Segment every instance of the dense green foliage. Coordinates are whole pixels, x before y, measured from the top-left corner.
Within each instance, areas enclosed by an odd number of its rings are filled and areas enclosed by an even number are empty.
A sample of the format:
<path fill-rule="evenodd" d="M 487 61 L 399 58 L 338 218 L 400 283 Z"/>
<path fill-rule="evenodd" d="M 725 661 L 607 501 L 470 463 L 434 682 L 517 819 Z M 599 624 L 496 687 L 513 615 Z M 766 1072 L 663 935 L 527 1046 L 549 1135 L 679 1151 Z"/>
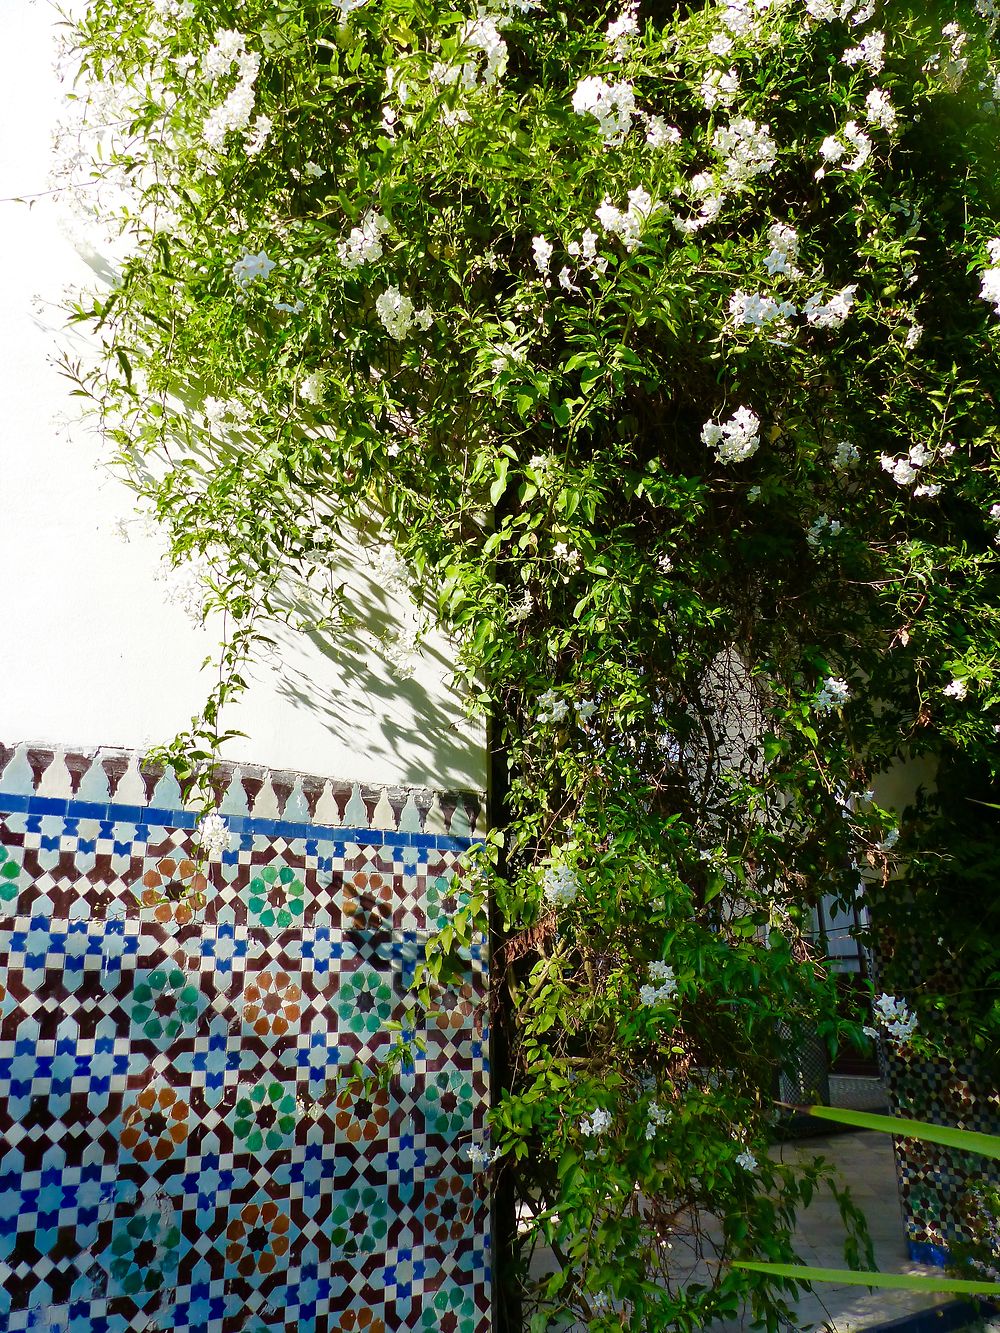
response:
<path fill-rule="evenodd" d="M 533 1296 L 537 1329 L 571 1311 L 597 1328 L 697 1328 L 747 1295 L 771 1328 L 782 1313 L 781 1283 L 727 1266 L 727 1258 L 790 1260 L 790 1216 L 816 1184 L 765 1157 L 777 1073 L 810 1031 L 833 1045 L 857 1033 L 810 938 L 811 908 L 822 895 L 852 902 L 860 878 L 883 919 L 907 908 L 907 841 L 868 790 L 901 757 L 962 753 L 991 787 L 998 720 L 998 316 L 996 67 L 989 5 L 803 0 L 650 6 L 620 15 L 591 4 L 507 5 L 489 15 L 423 0 L 320 4 L 311 0 L 93 0 L 73 39 L 102 153 L 96 174 L 122 182 L 124 255 L 117 284 L 76 312 L 100 330 L 107 353 L 97 368 L 70 367 L 97 405 L 118 464 L 168 529 L 177 560 L 195 559 L 233 630 L 203 724 L 175 746 L 179 766 L 210 763 L 223 732 L 219 712 L 292 579 L 309 581 L 328 619 L 347 609 L 322 573 L 345 527 L 380 525 L 420 603 L 454 636 L 465 698 L 491 719 L 493 742 L 509 771 L 503 856 L 483 875 L 503 927 L 492 960 L 511 1057 L 492 1125 L 497 1165 L 537 1215 L 523 1244 L 551 1244 L 557 1271 Z M 948 1008 L 972 1045 L 996 1019 L 990 995 Z M 919 1018 L 942 999 L 896 983 Z M 484 922 L 470 909 L 454 923 L 458 941 Z M 920 855 L 947 853 L 930 821 Z M 712 1258 L 690 1281 L 690 1244 Z"/>

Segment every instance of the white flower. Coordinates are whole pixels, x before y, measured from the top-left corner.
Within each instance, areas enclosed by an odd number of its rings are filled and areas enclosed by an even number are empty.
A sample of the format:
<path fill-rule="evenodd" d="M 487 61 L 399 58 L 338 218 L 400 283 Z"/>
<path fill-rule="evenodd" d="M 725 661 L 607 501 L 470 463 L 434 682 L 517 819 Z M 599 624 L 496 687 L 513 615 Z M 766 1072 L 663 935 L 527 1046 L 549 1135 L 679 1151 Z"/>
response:
<path fill-rule="evenodd" d="M 247 251 L 232 267 L 232 275 L 239 286 L 244 288 L 251 283 L 260 278 L 266 281 L 275 266 L 275 262 L 263 250 L 255 255 Z"/>
<path fill-rule="evenodd" d="M 589 1115 L 580 1119 L 580 1128 L 583 1134 L 593 1137 L 603 1135 L 612 1124 L 612 1115 L 603 1108 L 597 1108 Z"/>
<path fill-rule="evenodd" d="M 958 701 L 965 700 L 967 693 L 967 680 L 960 678 L 955 678 L 943 690 L 944 695 L 953 698 Z"/>
<path fill-rule="evenodd" d="M 389 230 L 388 220 L 378 212 L 370 211 L 363 216 L 358 225 L 352 229 L 345 241 L 338 242 L 336 249 L 339 260 L 348 270 L 354 270 L 364 264 L 375 262 L 383 256 L 383 239 Z"/>
<path fill-rule="evenodd" d="M 548 273 L 553 251 L 553 245 L 540 235 L 532 238 L 532 247 L 535 266 L 540 274 L 544 275 Z"/>
<path fill-rule="evenodd" d="M 245 51 L 246 38 L 240 33 L 233 30 L 221 30 L 216 33 L 215 41 L 205 54 L 202 64 L 203 72 L 207 78 L 213 81 L 229 73 L 233 65 Z"/>
<path fill-rule="evenodd" d="M 736 327 L 744 326 L 760 329 L 772 322 L 786 322 L 796 314 L 795 306 L 787 301 L 777 302 L 772 297 L 758 293 L 749 294 L 738 290 L 730 299 L 729 310 Z"/>
<path fill-rule="evenodd" d="M 797 266 L 799 238 L 797 232 L 787 225 L 776 223 L 771 226 L 768 233 L 771 249 L 764 262 L 764 267 L 772 277 L 783 275 L 794 278 L 802 276 Z"/>
<path fill-rule="evenodd" d="M 884 66 L 884 55 L 885 35 L 881 32 L 868 33 L 857 46 L 846 50 L 842 57 L 842 61 L 849 66 L 865 65 L 874 73 L 880 73 Z"/>
<path fill-rule="evenodd" d="M 401 293 L 397 287 L 391 285 L 375 300 L 376 312 L 387 331 L 394 339 L 401 340 L 405 338 L 415 323 L 413 302 L 409 297 Z"/>
<path fill-rule="evenodd" d="M 573 902 L 579 891 L 579 880 L 572 868 L 564 865 L 549 865 L 544 870 L 542 880 L 543 894 L 546 902 L 554 906 L 564 906 Z"/>
<path fill-rule="evenodd" d="M 652 984 L 641 985 L 639 993 L 640 1003 L 644 1006 L 653 1007 L 666 1002 L 675 997 L 677 993 L 677 985 L 673 968 L 662 961 L 657 960 L 648 964 L 648 973 Z"/>
<path fill-rule="evenodd" d="M 744 1149 L 735 1159 L 737 1164 L 746 1171 L 752 1171 L 756 1170 L 758 1166 L 758 1162 L 754 1155 L 748 1150 Z"/>
<path fill-rule="evenodd" d="M 585 724 L 590 722 L 592 718 L 599 710 L 599 706 L 597 702 L 590 700 L 583 700 L 577 706 L 577 714 L 580 721 Z"/>
<path fill-rule="evenodd" d="M 934 498 L 941 492 L 941 486 L 939 483 L 917 485 L 913 493 L 915 497 L 928 498 Z"/>
<path fill-rule="evenodd" d="M 880 456 L 880 462 L 882 467 L 892 478 L 897 485 L 901 486 L 912 485 L 917 479 L 918 474 L 917 469 L 924 460 L 918 452 L 914 458 L 915 450 L 911 450 L 908 457 L 896 458 L 884 454 Z"/>
<path fill-rule="evenodd" d="M 564 721 L 568 715 L 569 705 L 567 701 L 559 697 L 554 690 L 549 690 L 539 696 L 539 722 L 543 724 L 556 723 Z"/>
<path fill-rule="evenodd" d="M 803 313 L 810 324 L 819 328 L 838 328 L 846 321 L 853 305 L 857 284 L 852 284 L 831 295 L 828 300 L 824 301 L 821 294 L 815 293 L 807 299 L 803 307 Z"/>
<path fill-rule="evenodd" d="M 904 339 L 904 347 L 908 350 L 912 350 L 919 344 L 924 332 L 923 326 L 918 323 L 914 323 L 909 326 Z"/>
<path fill-rule="evenodd" d="M 865 101 L 865 114 L 868 122 L 891 133 L 895 131 L 897 124 L 897 115 L 887 94 L 883 90 L 873 89 L 868 94 Z"/>
<path fill-rule="evenodd" d="M 637 13 L 638 9 L 638 0 L 632 0 L 623 9 L 618 18 L 610 23 L 606 31 L 606 38 L 613 59 L 620 60 L 626 58 L 633 43 L 639 32 Z"/>
<path fill-rule="evenodd" d="M 827 713 L 843 706 L 850 699 L 851 692 L 845 680 L 841 678 L 827 677 L 818 691 L 814 706 L 816 713 Z"/>
<path fill-rule="evenodd" d="M 747 498 L 749 502 L 754 503 L 758 502 L 761 497 L 762 491 L 761 487 L 758 485 L 752 485 L 747 492 Z"/>
<path fill-rule="evenodd" d="M 870 138 L 864 131 L 860 129 L 855 121 L 849 121 L 845 126 L 843 133 L 849 144 L 856 149 L 855 156 L 848 162 L 844 164 L 844 170 L 858 170 L 868 160 L 872 150 L 872 142 Z"/>
<path fill-rule="evenodd" d="M 253 126 L 246 131 L 245 142 L 245 151 L 248 156 L 254 156 L 260 153 L 265 145 L 273 127 L 273 123 L 270 118 L 265 115 L 258 115 Z"/>
<path fill-rule="evenodd" d="M 852 442 L 844 440 L 837 443 L 835 451 L 834 466 L 839 471 L 844 471 L 855 466 L 860 459 L 860 452 L 857 446 Z"/>
<path fill-rule="evenodd" d="M 733 463 L 745 461 L 757 451 L 760 442 L 759 433 L 760 422 L 756 414 L 746 407 L 740 407 L 728 421 L 720 424 L 710 420 L 702 427 L 701 438 L 703 443 L 715 450 L 717 460 L 721 463 Z"/>
<path fill-rule="evenodd" d="M 310 159 L 305 164 L 303 168 L 303 174 L 313 179 L 320 179 L 325 173 L 326 170 Z"/>
<path fill-rule="evenodd" d="M 645 1136 L 648 1141 L 655 1138 L 657 1130 L 669 1121 L 671 1113 L 668 1109 L 660 1106 L 656 1101 L 651 1101 L 647 1113 L 648 1119 Z"/>
<path fill-rule="evenodd" d="M 917 1021 L 904 1000 L 899 1000 L 894 996 L 882 994 L 874 1004 L 874 1016 L 878 1025 L 884 1028 L 899 1050 L 910 1041 L 917 1026 Z M 877 1029 L 865 1028 L 866 1035 L 879 1036 Z"/>
<path fill-rule="evenodd" d="M 818 515 L 806 532 L 806 540 L 811 549 L 817 550 L 824 547 L 841 533 L 843 526 L 839 520 L 831 519 L 826 513 Z"/>
<path fill-rule="evenodd" d="M 301 381 L 299 392 L 303 400 L 315 406 L 321 405 L 325 396 L 325 377 L 320 371 L 313 371 Z"/>
<path fill-rule="evenodd" d="M 739 80 L 735 69 L 730 69 L 727 74 L 714 70 L 703 79 L 699 91 L 705 107 L 712 110 L 716 105 L 724 107 L 731 105 L 739 93 Z"/>
<path fill-rule="evenodd" d="M 649 115 L 646 120 L 647 128 L 646 140 L 647 144 L 655 149 L 663 149 L 678 145 L 681 140 L 680 130 L 673 126 L 669 126 L 663 118 L 657 115 Z"/>
<path fill-rule="evenodd" d="M 596 220 L 608 234 L 619 236 L 626 250 L 632 251 L 637 248 L 644 225 L 654 210 L 650 194 L 641 186 L 628 191 L 628 209 L 623 211 L 613 205 L 607 195 L 596 211 Z"/>
<path fill-rule="evenodd" d="M 993 305 L 997 314 L 1000 315 L 1000 267 L 991 267 L 981 273 L 981 286 L 980 297 Z M 995 265 L 1000 265 L 1000 239 L 992 239 L 987 244 L 987 248 L 991 262 Z"/>
<path fill-rule="evenodd" d="M 470 1162 L 474 1171 L 485 1170 L 499 1159 L 499 1148 L 491 1152 L 477 1143 L 466 1144 L 463 1150 L 464 1155 Z"/>
<path fill-rule="evenodd" d="M 828 162 L 835 163 L 839 161 L 845 156 L 847 149 L 836 136 L 827 136 L 820 145 L 820 155 Z"/>
<path fill-rule="evenodd" d="M 225 851 L 229 850 L 231 843 L 231 835 L 226 821 L 216 810 L 204 815 L 197 826 L 196 837 L 205 856 L 210 860 L 219 860 Z"/>
<path fill-rule="evenodd" d="M 990 507 L 989 517 L 994 521 L 1000 522 L 1000 503 L 996 503 Z"/>
<path fill-rule="evenodd" d="M 572 105 L 574 112 L 580 115 L 593 115 L 598 122 L 603 138 L 608 145 L 619 145 L 631 126 L 635 110 L 635 99 L 633 85 L 623 82 L 609 83 L 597 76 L 591 76 L 581 80 L 574 91 Z"/>
<path fill-rule="evenodd" d="M 730 183 L 744 183 L 756 176 L 770 172 L 775 166 L 777 155 L 777 145 L 771 136 L 768 125 L 759 125 L 750 118 L 740 117 L 717 129 L 713 137 L 713 148 L 723 157 L 725 178 Z"/>
<path fill-rule="evenodd" d="M 894 848 L 898 841 L 900 836 L 900 828 L 897 826 L 889 830 L 884 838 L 875 844 L 877 850 L 885 854 L 889 852 Z"/>

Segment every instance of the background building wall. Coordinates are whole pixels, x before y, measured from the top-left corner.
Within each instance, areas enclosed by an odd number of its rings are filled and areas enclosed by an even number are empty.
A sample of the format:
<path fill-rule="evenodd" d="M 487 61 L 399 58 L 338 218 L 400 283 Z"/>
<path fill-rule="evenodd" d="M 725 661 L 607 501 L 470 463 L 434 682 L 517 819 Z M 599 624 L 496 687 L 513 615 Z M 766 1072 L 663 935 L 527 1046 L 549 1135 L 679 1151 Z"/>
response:
<path fill-rule="evenodd" d="M 58 304 L 64 287 L 89 286 L 100 280 L 103 263 L 74 229 L 64 196 L 50 193 L 51 138 L 65 91 L 53 70 L 57 33 L 53 7 L 30 0 L 3 0 L 0 25 L 0 252 L 5 258 L 0 318 L 0 504 L 4 567 L 0 643 L 0 737 L 47 743 L 138 748 L 169 740 L 201 706 L 211 682 L 201 663 L 217 648 L 222 626 L 199 629 L 168 596 L 157 540 L 135 523 L 131 494 L 98 466 L 99 441 L 74 419 L 79 409 L 51 359 L 57 347 L 88 351 L 65 334 Z M 441 635 L 431 635 L 411 680 L 403 680 L 384 661 L 379 642 L 405 615 L 405 600 L 386 591 L 360 548 L 344 552 L 352 607 L 364 625 L 357 635 L 279 633 L 279 651 L 255 671 L 253 689 L 225 716 L 225 724 L 248 733 L 227 751 L 228 758 L 363 781 L 481 790 L 485 784 L 483 734 L 466 720 L 449 679 L 449 647 Z M 122 519 L 127 523 L 127 543 L 116 532 Z"/>

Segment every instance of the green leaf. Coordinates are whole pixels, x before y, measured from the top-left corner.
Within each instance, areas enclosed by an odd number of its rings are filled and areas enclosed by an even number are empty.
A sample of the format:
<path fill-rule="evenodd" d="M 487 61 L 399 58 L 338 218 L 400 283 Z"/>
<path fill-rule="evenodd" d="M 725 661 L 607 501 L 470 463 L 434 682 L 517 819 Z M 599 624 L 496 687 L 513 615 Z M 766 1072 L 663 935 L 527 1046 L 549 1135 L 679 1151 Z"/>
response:
<path fill-rule="evenodd" d="M 734 1261 L 732 1266 L 738 1269 L 762 1273 L 806 1283 L 820 1282 L 876 1288 L 975 1295 L 1000 1295 L 1000 1285 L 983 1281 L 916 1276 L 911 1275 L 811 1267 L 804 1265 L 748 1261 Z"/>
<path fill-rule="evenodd" d="M 806 1107 L 808 1113 L 816 1118 L 892 1134 L 896 1136 L 937 1143 L 960 1151 L 979 1154 L 1000 1161 L 1000 1136 L 991 1135 L 897 1117 L 818 1106 Z"/>

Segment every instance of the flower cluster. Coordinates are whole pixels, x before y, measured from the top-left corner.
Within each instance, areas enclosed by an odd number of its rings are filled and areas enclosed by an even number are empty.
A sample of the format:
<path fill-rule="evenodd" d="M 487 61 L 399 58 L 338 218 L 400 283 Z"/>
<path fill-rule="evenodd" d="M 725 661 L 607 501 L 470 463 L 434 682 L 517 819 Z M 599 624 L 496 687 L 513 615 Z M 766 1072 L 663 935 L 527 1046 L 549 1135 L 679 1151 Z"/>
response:
<path fill-rule="evenodd" d="M 604 141 L 610 146 L 620 144 L 631 127 L 636 108 L 634 89 L 631 84 L 621 81 L 611 84 L 597 76 L 589 76 L 579 81 L 572 97 L 572 108 L 577 115 L 592 115 L 597 121 Z"/>
<path fill-rule="evenodd" d="M 711 420 L 702 427 L 701 440 L 707 447 L 714 448 L 717 460 L 721 463 L 735 463 L 744 461 L 756 453 L 760 442 L 759 432 L 760 420 L 753 411 L 745 407 L 740 407 L 729 420 L 721 424 Z"/>
<path fill-rule="evenodd" d="M 643 187 L 637 187 L 628 192 L 628 208 L 623 211 L 612 204 L 610 199 L 606 195 L 601 205 L 596 211 L 596 219 L 607 234 L 619 236 L 626 250 L 633 251 L 638 247 L 642 230 L 654 210 L 651 196 Z"/>
<path fill-rule="evenodd" d="M 215 810 L 203 816 L 196 828 L 196 837 L 205 856 L 210 860 L 219 860 L 225 851 L 229 850 L 232 836 L 225 819 Z"/>
<path fill-rule="evenodd" d="M 612 1122 L 612 1115 L 606 1109 L 598 1107 L 588 1116 L 582 1117 L 579 1123 L 581 1132 L 585 1135 L 592 1137 L 602 1136 L 610 1127 Z"/>
<path fill-rule="evenodd" d="M 852 119 L 838 135 L 827 136 L 820 145 L 820 154 L 826 163 L 833 165 L 841 164 L 844 171 L 857 171 L 866 163 L 871 155 L 873 146 L 870 136 Z M 849 160 L 843 161 L 852 147 L 855 154 Z M 816 174 L 821 179 L 825 169 L 821 167 Z"/>
<path fill-rule="evenodd" d="M 874 1016 L 877 1026 L 864 1028 L 865 1034 L 875 1039 L 881 1035 L 880 1029 L 884 1030 L 893 1042 L 897 1049 L 901 1049 L 909 1043 L 917 1027 L 917 1020 L 905 1001 L 883 993 L 874 1005 Z"/>
<path fill-rule="evenodd" d="M 812 550 L 821 550 L 827 547 L 843 530 L 843 524 L 838 520 L 832 519 L 825 513 L 817 516 L 806 532 L 806 542 Z"/>
<path fill-rule="evenodd" d="M 651 980 L 640 987 L 639 996 L 641 1005 L 652 1007 L 666 1002 L 675 997 L 678 989 L 673 968 L 661 961 L 653 961 L 648 966 L 648 973 Z"/>
<path fill-rule="evenodd" d="M 383 239 L 389 230 L 389 224 L 386 218 L 378 212 L 369 211 L 350 232 L 346 240 L 339 242 L 336 247 L 339 260 L 349 270 L 353 270 L 365 264 L 376 262 L 383 255 Z"/>
<path fill-rule="evenodd" d="M 985 269 L 981 274 L 981 285 L 980 298 L 993 305 L 996 313 L 1000 317 L 1000 238 L 994 238 L 987 242 L 987 249 L 992 267 Z"/>
<path fill-rule="evenodd" d="M 220 151 L 224 146 L 227 133 L 247 129 L 246 151 L 252 155 L 259 152 L 267 141 L 272 126 L 269 117 L 260 116 L 252 128 L 248 129 L 256 104 L 255 82 L 260 68 L 260 55 L 246 49 L 246 38 L 232 29 L 218 32 L 215 41 L 203 58 L 203 70 L 207 78 L 213 82 L 229 74 L 234 64 L 237 68 L 238 80 L 222 104 L 210 111 L 202 125 L 203 138 L 210 149 Z"/>
<path fill-rule="evenodd" d="M 391 286 L 376 298 L 375 307 L 380 320 L 388 333 L 395 339 L 400 341 L 406 338 L 414 326 L 424 330 L 430 328 L 433 322 L 433 316 L 428 309 L 415 310 L 413 301 L 395 286 Z"/>
<path fill-rule="evenodd" d="M 759 1164 L 753 1153 L 747 1149 L 743 1149 L 737 1156 L 735 1160 L 737 1165 L 747 1171 L 753 1171 L 757 1169 Z"/>
<path fill-rule="evenodd" d="M 234 279 L 240 288 L 245 288 L 259 278 L 266 281 L 276 264 L 263 250 L 256 254 L 245 252 L 243 256 L 233 264 L 231 272 Z"/>
<path fill-rule="evenodd" d="M 731 184 L 745 184 L 755 176 L 771 172 L 774 168 L 777 158 L 777 145 L 771 136 L 769 125 L 759 125 L 750 118 L 740 117 L 715 131 L 713 138 L 713 148 L 723 159 L 723 171 L 725 180 Z"/>
<path fill-rule="evenodd" d="M 892 478 L 898 486 L 912 485 L 918 479 L 918 470 L 931 459 L 930 453 L 923 444 L 918 443 L 910 448 L 905 457 L 894 457 L 884 454 L 880 456 L 881 466 Z"/>
<path fill-rule="evenodd" d="M 851 696 L 851 691 L 844 678 L 827 677 L 823 682 L 817 694 L 814 706 L 816 713 L 827 713 L 844 706 Z"/>
<path fill-rule="evenodd" d="M 579 891 L 579 880 L 572 868 L 564 864 L 547 866 L 543 873 L 542 882 L 543 894 L 546 902 L 553 906 L 564 906 L 573 902 Z"/>
<path fill-rule="evenodd" d="M 942 691 L 945 696 L 961 701 L 965 699 L 967 695 L 967 681 L 962 678 L 955 678 Z"/>
<path fill-rule="evenodd" d="M 819 293 L 811 295 L 803 305 L 803 313 L 809 323 L 819 328 L 838 328 L 846 321 L 853 305 L 857 284 L 852 284 L 835 293 L 825 301 Z"/>
<path fill-rule="evenodd" d="M 662 1107 L 654 1100 L 649 1106 L 647 1113 L 647 1124 L 645 1132 L 646 1141 L 652 1141 L 656 1136 L 659 1129 L 669 1121 L 670 1111 Z"/>

